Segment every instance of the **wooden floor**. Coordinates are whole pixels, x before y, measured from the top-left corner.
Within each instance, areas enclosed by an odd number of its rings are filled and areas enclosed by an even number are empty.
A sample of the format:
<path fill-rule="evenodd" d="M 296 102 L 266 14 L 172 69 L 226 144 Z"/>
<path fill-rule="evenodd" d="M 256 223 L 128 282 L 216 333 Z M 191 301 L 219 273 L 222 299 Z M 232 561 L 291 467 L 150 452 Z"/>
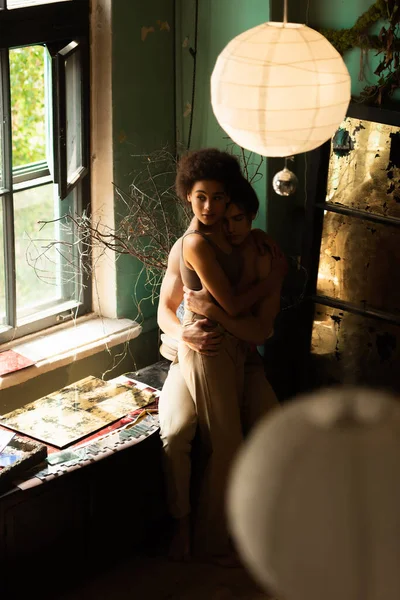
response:
<path fill-rule="evenodd" d="M 266 595 L 254 582 L 244 569 L 229 569 L 195 562 L 184 564 L 174 563 L 161 556 L 152 557 L 134 557 L 110 569 L 72 589 L 67 593 L 56 598 L 60 600 L 189 600 L 266 600 L 271 597 Z"/>

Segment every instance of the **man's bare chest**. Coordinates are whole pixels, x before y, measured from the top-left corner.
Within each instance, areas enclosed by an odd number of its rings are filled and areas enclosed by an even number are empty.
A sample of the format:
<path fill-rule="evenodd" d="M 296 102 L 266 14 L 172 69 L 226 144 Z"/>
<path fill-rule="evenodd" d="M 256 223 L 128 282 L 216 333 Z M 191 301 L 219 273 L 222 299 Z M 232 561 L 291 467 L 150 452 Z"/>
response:
<path fill-rule="evenodd" d="M 243 256 L 243 267 L 241 277 L 237 289 L 237 293 L 242 293 L 246 291 L 249 287 L 258 281 L 258 275 L 257 262 L 253 252 L 247 253 Z"/>

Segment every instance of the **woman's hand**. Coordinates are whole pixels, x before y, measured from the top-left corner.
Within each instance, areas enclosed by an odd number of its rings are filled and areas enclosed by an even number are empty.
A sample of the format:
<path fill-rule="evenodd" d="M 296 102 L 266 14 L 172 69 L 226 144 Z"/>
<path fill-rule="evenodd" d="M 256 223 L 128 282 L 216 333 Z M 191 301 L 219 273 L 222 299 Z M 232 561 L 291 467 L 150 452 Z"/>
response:
<path fill-rule="evenodd" d="M 184 286 L 184 294 L 185 308 L 193 312 L 207 317 L 212 319 L 213 308 L 215 305 L 209 292 L 204 288 L 199 291 L 194 291 Z"/>

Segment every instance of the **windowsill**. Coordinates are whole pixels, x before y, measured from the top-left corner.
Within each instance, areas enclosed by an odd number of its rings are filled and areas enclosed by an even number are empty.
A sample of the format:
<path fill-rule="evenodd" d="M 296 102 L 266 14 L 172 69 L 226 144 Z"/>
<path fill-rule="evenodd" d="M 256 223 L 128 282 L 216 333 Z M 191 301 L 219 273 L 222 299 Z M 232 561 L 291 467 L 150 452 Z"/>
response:
<path fill-rule="evenodd" d="M 76 319 L 76 321 L 57 326 L 14 342 L 10 342 L 1 346 L 1 350 L 11 349 L 34 361 L 34 365 L 0 377 L 0 390 L 17 385 L 38 376 L 117 345 L 125 343 L 139 336 L 142 330 L 141 326 L 131 319 L 120 319 L 102 318 L 93 314 Z"/>

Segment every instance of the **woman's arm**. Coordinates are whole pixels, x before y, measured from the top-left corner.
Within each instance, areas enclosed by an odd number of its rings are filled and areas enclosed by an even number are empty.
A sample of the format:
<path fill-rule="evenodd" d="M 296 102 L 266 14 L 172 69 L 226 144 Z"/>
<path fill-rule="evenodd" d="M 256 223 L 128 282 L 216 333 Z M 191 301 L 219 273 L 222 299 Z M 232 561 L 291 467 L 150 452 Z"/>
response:
<path fill-rule="evenodd" d="M 207 316 L 210 319 L 221 324 L 225 329 L 243 341 L 259 345 L 263 343 L 269 336 L 273 329 L 273 323 L 277 313 L 279 312 L 280 298 L 279 291 L 271 295 L 264 298 L 260 303 L 260 307 L 255 315 L 248 315 L 241 317 L 231 317 L 220 307 L 213 302 L 211 297 L 206 290 L 197 291 L 193 292 L 184 287 L 185 293 L 185 302 L 188 308 L 194 312 Z"/>
<path fill-rule="evenodd" d="M 220 332 L 216 331 L 211 328 L 212 324 L 205 319 L 196 321 L 189 325 L 183 328 L 176 314 L 178 308 L 183 299 L 183 284 L 180 273 L 181 238 L 172 247 L 169 255 L 167 269 L 161 285 L 157 317 L 160 329 L 174 340 L 178 341 L 182 340 L 192 349 L 202 354 L 213 356 L 218 353 L 222 337 Z"/>
<path fill-rule="evenodd" d="M 258 271 L 261 278 L 267 279 L 271 290 L 254 308 L 253 314 L 234 318 L 230 316 L 223 310 L 212 302 L 212 299 L 206 290 L 194 292 L 184 287 L 186 305 L 191 311 L 204 315 L 213 320 L 218 322 L 226 329 L 241 340 L 259 345 L 263 343 L 270 335 L 273 329 L 274 320 L 280 309 L 280 293 L 285 271 L 280 262 L 273 269 L 276 273 L 270 272 L 271 266 L 270 255 L 258 259 L 259 264 Z"/>
<path fill-rule="evenodd" d="M 233 292 L 232 287 L 225 273 L 216 260 L 215 254 L 209 243 L 202 237 L 196 234 L 192 234 L 185 237 L 183 241 L 183 251 L 185 260 L 195 271 L 199 277 L 203 285 L 228 314 L 233 317 L 248 310 L 259 300 L 268 293 L 269 289 L 268 281 L 264 280 L 253 285 L 245 292 L 239 295 L 235 296 Z"/>

